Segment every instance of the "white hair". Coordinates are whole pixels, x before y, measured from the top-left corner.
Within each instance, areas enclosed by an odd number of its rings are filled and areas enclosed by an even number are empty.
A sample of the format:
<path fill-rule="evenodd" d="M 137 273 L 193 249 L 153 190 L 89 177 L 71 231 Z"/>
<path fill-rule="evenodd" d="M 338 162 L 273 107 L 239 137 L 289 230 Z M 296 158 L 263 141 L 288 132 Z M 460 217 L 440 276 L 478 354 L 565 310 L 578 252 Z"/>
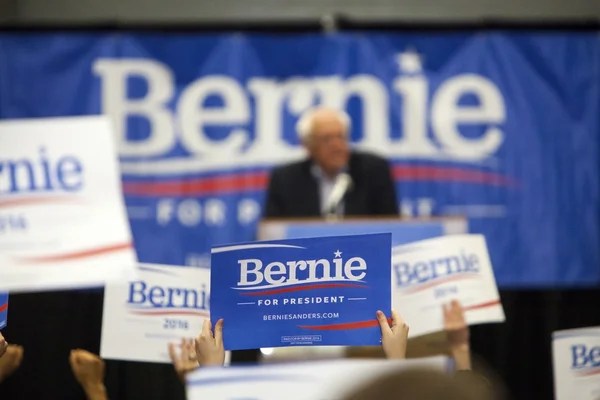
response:
<path fill-rule="evenodd" d="M 307 111 L 301 116 L 296 125 L 296 131 L 301 142 L 305 142 L 309 138 L 312 133 L 313 129 L 315 115 L 319 111 L 325 110 L 326 108 L 314 108 Z M 344 110 L 334 109 L 327 109 L 333 113 L 337 118 L 343 126 L 346 133 L 350 132 L 351 124 L 351 120 L 348 114 Z"/>

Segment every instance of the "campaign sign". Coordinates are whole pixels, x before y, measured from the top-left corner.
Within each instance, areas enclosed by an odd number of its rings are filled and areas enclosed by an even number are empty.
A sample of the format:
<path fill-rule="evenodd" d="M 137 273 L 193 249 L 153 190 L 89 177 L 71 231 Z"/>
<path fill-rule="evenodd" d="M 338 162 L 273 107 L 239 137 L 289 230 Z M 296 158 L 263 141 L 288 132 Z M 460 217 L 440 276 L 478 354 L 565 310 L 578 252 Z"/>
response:
<path fill-rule="evenodd" d="M 106 116 L 6 121 L 0 123 L 0 226 L 0 290 L 21 291 L 85 287 L 102 285 L 107 281 L 129 275 L 137 263 L 128 220 L 125 211 L 121 187 L 117 153 L 113 141 L 113 132 L 108 117 Z"/>
<path fill-rule="evenodd" d="M 4 328 L 7 324 L 8 308 L 8 293 L 0 293 L 0 329 Z"/>
<path fill-rule="evenodd" d="M 168 344 L 173 342 L 179 343 L 182 337 L 192 338 L 200 334 L 203 322 L 209 316 L 210 284 L 210 270 L 203 268 L 145 264 L 140 264 L 137 269 L 136 279 L 128 282 L 109 282 L 105 288 L 102 331 L 100 356 L 106 359 L 163 363 L 169 363 Z"/>
<path fill-rule="evenodd" d="M 585 328 L 559 331 L 553 332 L 552 343 L 555 396 L 555 400 L 597 400 L 600 396 L 600 327 Z"/>
<path fill-rule="evenodd" d="M 265 347 L 347 345 L 378 345 L 380 341 L 380 331 L 375 312 L 380 309 L 389 315 L 391 306 L 391 233 L 375 234 L 296 239 L 228 245 L 213 248 L 211 255 L 211 290 L 212 294 L 211 319 L 214 325 L 219 318 L 224 318 L 224 345 L 227 350 L 235 350 Z"/>
<path fill-rule="evenodd" d="M 287 400 L 336 400 L 344 398 L 358 388 L 383 374 L 399 373 L 409 368 L 424 368 L 449 373 L 452 369 L 452 363 L 444 356 L 410 360 L 388 360 L 384 359 L 374 360 L 342 360 L 261 365 L 253 367 L 201 368 L 187 375 L 187 400 L 220 400 L 241 399 L 264 400 L 280 400 L 283 396 Z"/>
<path fill-rule="evenodd" d="M 423 335 L 443 331 L 443 305 L 449 303 L 453 300 L 457 300 L 464 306 L 466 323 L 471 325 L 480 323 L 503 322 L 505 318 L 486 244 L 485 238 L 481 235 L 449 235 L 433 239 L 429 239 L 393 248 L 392 274 L 394 306 L 410 326 L 409 337 L 414 338 Z"/>

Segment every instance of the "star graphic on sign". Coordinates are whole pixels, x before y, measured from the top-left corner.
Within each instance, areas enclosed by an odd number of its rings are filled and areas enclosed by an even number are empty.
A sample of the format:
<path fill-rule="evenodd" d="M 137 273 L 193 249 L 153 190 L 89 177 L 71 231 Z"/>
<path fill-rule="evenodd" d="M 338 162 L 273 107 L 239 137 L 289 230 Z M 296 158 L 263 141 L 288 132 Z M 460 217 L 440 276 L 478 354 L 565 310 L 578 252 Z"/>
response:
<path fill-rule="evenodd" d="M 336 252 L 334 252 L 336 258 L 339 257 L 341 257 L 342 251 L 341 253 L 338 249 Z"/>

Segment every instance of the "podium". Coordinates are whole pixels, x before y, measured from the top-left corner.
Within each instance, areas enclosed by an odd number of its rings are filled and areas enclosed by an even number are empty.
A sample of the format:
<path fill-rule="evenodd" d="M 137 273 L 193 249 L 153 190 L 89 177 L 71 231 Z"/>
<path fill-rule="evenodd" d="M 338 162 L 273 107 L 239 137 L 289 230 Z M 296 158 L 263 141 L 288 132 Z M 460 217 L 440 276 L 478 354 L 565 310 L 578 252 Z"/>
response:
<path fill-rule="evenodd" d="M 456 217 L 421 219 L 401 219 L 365 217 L 357 217 L 344 219 L 339 221 L 326 221 L 322 219 L 265 219 L 258 226 L 258 240 L 275 240 L 308 237 L 316 237 L 379 233 L 392 233 L 392 247 L 413 242 L 451 234 L 463 234 L 468 232 L 468 224 L 466 219 L 462 217 Z"/>
<path fill-rule="evenodd" d="M 352 217 L 337 221 L 328 221 L 321 219 L 265 219 L 258 226 L 258 240 L 274 240 L 309 237 L 318 237 L 378 233 L 392 233 L 392 247 L 446 235 L 468 233 L 468 222 L 465 217 L 451 217 L 420 219 L 413 219 L 365 217 Z M 278 348 L 267 351 L 268 356 L 262 358 L 266 361 L 282 361 L 286 360 L 336 358 L 345 357 L 358 358 L 362 357 L 377 358 L 382 357 L 383 353 L 380 347 L 303 347 L 299 348 Z"/>

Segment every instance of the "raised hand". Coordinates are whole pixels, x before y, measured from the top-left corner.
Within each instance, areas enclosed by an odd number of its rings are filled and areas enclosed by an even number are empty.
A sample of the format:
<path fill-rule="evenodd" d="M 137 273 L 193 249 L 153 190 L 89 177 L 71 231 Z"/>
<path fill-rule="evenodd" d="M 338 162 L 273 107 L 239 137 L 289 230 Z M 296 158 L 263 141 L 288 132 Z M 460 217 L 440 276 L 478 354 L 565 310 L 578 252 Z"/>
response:
<path fill-rule="evenodd" d="M 466 323 L 462 306 L 458 301 L 455 300 L 450 303 L 443 306 L 444 320 L 444 327 L 447 335 L 448 341 L 452 347 L 469 346 L 469 337 L 470 335 L 468 326 Z"/>
<path fill-rule="evenodd" d="M 211 365 L 216 366 L 223 366 L 225 359 L 225 353 L 223 341 L 223 319 L 218 320 L 215 326 L 214 335 L 212 331 L 212 322 L 207 318 L 204 322 L 201 334 L 196 338 L 195 343 L 196 352 L 198 355 L 198 361 L 201 366 L 207 366 Z"/>
<path fill-rule="evenodd" d="M 464 311 L 461 305 L 458 301 L 453 301 L 448 305 L 443 305 L 444 325 L 451 353 L 455 361 L 457 370 L 471 370 L 471 360 L 469 339 L 470 335 L 469 328 L 465 320 Z"/>
<path fill-rule="evenodd" d="M 395 310 L 392 310 L 392 315 L 391 328 L 386 317 L 382 311 L 377 311 L 376 315 L 381 328 L 382 342 L 382 346 L 385 354 L 388 359 L 404 359 L 406 355 L 409 327 L 401 317 Z"/>
<path fill-rule="evenodd" d="M 85 350 L 77 349 L 70 352 L 69 362 L 74 376 L 86 393 L 88 399 L 93 400 L 106 400 L 106 390 L 104 384 L 104 373 L 105 365 L 103 360 L 96 355 Z"/>
<path fill-rule="evenodd" d="M 182 338 L 179 353 L 176 348 L 178 346 L 170 342 L 169 347 L 169 354 L 175 370 L 181 381 L 185 383 L 185 376 L 191 371 L 199 367 L 199 364 L 195 348 L 195 339 L 190 339 Z"/>
<path fill-rule="evenodd" d="M 24 351 L 22 346 L 16 345 L 7 345 L 4 354 L 0 359 L 0 382 L 1 382 L 10 376 L 20 366 L 23 358 L 23 353 Z"/>

